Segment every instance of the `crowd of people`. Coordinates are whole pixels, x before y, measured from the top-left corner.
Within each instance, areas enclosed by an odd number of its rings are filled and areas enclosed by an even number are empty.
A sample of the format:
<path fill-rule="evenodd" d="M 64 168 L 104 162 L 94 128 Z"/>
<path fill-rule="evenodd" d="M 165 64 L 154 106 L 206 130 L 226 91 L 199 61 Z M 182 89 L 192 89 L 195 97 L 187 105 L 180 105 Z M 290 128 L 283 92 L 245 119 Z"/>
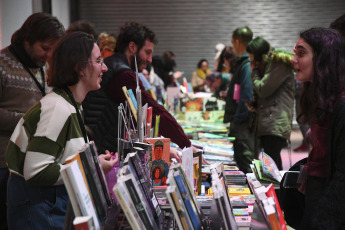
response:
<path fill-rule="evenodd" d="M 94 140 L 100 154 L 99 158 L 103 171 L 108 172 L 118 161 L 118 157 L 113 158 L 111 152 L 117 152 L 117 107 L 126 100 L 122 87 L 136 91 L 137 85 L 135 69 L 136 64 L 140 74 L 139 86 L 142 94 L 142 102 L 153 108 L 153 118 L 160 116 L 159 134 L 169 138 L 181 148 L 193 146 L 175 119 L 162 105 L 166 88 L 178 85 L 177 79 L 183 74 L 176 69 L 175 54 L 169 50 L 160 55 L 153 56 L 157 38 L 155 33 L 145 25 L 135 22 L 128 22 L 121 26 L 117 35 L 102 33 L 98 36 L 93 24 L 84 20 L 73 22 L 66 31 L 57 18 L 45 13 L 36 13 L 31 15 L 13 35 L 9 46 L 0 50 L 0 125 L 0 154 L 1 210 L 8 215 L 1 215 L 1 227 L 7 226 L 11 229 L 63 229 L 68 200 L 68 195 L 61 179 L 60 171 L 66 158 L 75 153 L 90 140 Z M 232 31 L 231 46 L 217 44 L 215 64 L 211 71 L 207 59 L 201 57 L 191 78 L 194 91 L 209 91 L 226 101 L 224 123 L 230 122 L 229 136 L 234 137 L 234 157 L 240 169 L 245 173 L 250 172 L 250 164 L 260 151 L 264 151 L 273 158 L 279 169 L 283 169 L 280 154 L 289 141 L 292 125 L 296 80 L 302 88 L 298 93 L 299 109 L 298 118 L 299 124 L 309 126 L 313 145 L 304 168 L 307 178 L 304 189 L 300 191 L 305 193 L 305 210 L 299 229 L 337 229 L 344 224 L 344 218 L 342 193 L 345 189 L 344 150 L 343 146 L 345 103 L 345 14 L 333 22 L 330 28 L 312 28 L 301 33 L 292 53 L 274 48 L 262 37 L 254 37 L 250 27 L 239 27 Z M 152 89 L 161 99 L 156 101 L 147 90 Z M 177 151 L 171 150 L 171 157 L 182 161 Z"/>

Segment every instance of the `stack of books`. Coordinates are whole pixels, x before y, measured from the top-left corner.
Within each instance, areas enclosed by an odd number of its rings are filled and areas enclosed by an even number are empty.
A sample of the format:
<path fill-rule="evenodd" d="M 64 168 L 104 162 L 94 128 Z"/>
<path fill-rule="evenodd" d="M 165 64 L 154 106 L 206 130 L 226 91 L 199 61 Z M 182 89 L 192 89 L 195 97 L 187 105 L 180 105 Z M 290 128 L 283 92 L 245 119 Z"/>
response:
<path fill-rule="evenodd" d="M 287 227 L 275 191 L 272 183 L 266 187 L 261 184 L 260 181 L 256 180 L 255 176 L 247 174 L 248 183 L 251 188 L 256 199 L 254 209 L 255 215 L 254 217 L 254 212 L 252 218 L 256 220 L 250 224 L 255 224 L 260 222 L 262 220 L 261 224 L 266 224 L 267 227 L 274 230 L 287 230 Z M 255 212 L 256 206 L 259 211 Z"/>
<path fill-rule="evenodd" d="M 201 207 L 196 198 L 193 188 L 191 184 L 188 180 L 186 176 L 185 172 L 180 164 L 172 164 L 169 171 L 168 180 L 168 184 L 166 192 L 167 197 L 169 201 L 170 206 L 172 210 L 176 221 L 180 229 L 193 229 L 197 230 L 206 228 L 206 224 L 203 212 L 202 213 Z"/>
<path fill-rule="evenodd" d="M 130 225 L 134 229 L 158 229 L 163 222 L 163 215 L 154 192 L 153 193 L 151 182 L 144 170 L 141 164 L 141 161 L 137 153 L 129 153 L 124 162 L 125 164 L 118 173 L 117 183 L 114 187 L 114 192 L 121 206 Z"/>
<path fill-rule="evenodd" d="M 87 222 L 96 229 L 100 229 L 104 222 L 105 221 L 107 208 L 111 206 L 112 203 L 103 171 L 98 160 L 98 155 L 93 143 L 92 142 L 87 144 L 77 153 L 66 159 L 64 168 L 63 166 L 60 172 L 67 190 L 75 217 L 86 216 L 92 216 L 92 221 Z"/>

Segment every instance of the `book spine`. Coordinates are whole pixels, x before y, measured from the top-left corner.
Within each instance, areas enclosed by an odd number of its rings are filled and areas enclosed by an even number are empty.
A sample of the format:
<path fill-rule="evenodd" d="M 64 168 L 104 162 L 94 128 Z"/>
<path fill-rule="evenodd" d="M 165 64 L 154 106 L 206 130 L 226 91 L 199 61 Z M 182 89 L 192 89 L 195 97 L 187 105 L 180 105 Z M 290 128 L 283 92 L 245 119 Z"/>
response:
<path fill-rule="evenodd" d="M 128 92 L 135 108 L 137 111 L 138 109 L 138 104 L 135 96 L 134 95 L 133 91 L 131 90 L 133 89 L 129 89 Z"/>
<path fill-rule="evenodd" d="M 176 175 L 175 178 L 176 183 L 179 190 L 183 199 L 184 203 L 190 218 L 193 224 L 195 230 L 200 229 L 201 229 L 201 224 L 198 216 L 196 212 L 196 207 L 193 205 L 192 204 L 186 189 L 183 183 L 182 179 L 180 175 Z"/>
<path fill-rule="evenodd" d="M 89 164 L 93 162 L 88 161 L 84 151 L 79 153 L 80 157 L 83 169 L 84 169 L 85 174 L 91 193 L 96 209 L 98 217 L 101 221 L 101 222 L 105 221 L 107 204 L 99 180 L 98 183 L 98 187 L 96 181 L 98 178 L 93 176 L 92 169 L 91 169 Z"/>
<path fill-rule="evenodd" d="M 179 216 L 174 200 L 173 202 L 172 194 L 171 190 L 170 193 L 167 188 L 166 195 L 168 199 L 169 204 L 174 216 L 177 223 L 179 229 L 181 230 L 188 229 L 184 227 L 182 225 L 180 214 Z"/>
<path fill-rule="evenodd" d="M 123 86 L 123 89 L 122 87 L 125 96 L 126 98 L 130 108 L 136 121 L 138 121 L 137 118 L 137 110 L 135 108 L 130 96 L 126 87 L 127 86 Z"/>
<path fill-rule="evenodd" d="M 71 182 L 66 171 L 66 167 L 65 169 L 60 170 L 60 173 L 69 196 L 69 199 L 71 203 L 73 211 L 75 216 L 81 216 L 81 210 L 77 199 L 76 194 L 71 184 Z"/>
<path fill-rule="evenodd" d="M 94 161 L 99 179 L 100 180 L 104 195 L 108 206 L 111 206 L 111 202 L 112 204 L 108 191 L 108 189 L 104 173 L 102 167 L 101 167 L 98 159 L 98 155 L 95 150 L 93 144 L 89 144 L 89 148 L 86 149 L 90 151 Z"/>
<path fill-rule="evenodd" d="M 114 186 L 114 188 L 113 190 L 117 198 L 126 217 L 131 227 L 135 230 L 139 230 L 143 228 L 142 223 L 140 219 L 138 221 L 135 217 L 133 212 L 137 212 L 134 210 L 134 207 L 130 200 L 127 193 L 123 187 L 124 186 L 123 183 L 119 182 Z"/>
<path fill-rule="evenodd" d="M 145 210 L 143 206 L 142 202 L 139 197 L 135 188 L 132 180 L 130 179 L 129 179 L 124 182 L 125 183 L 130 196 L 133 203 L 142 221 L 146 228 L 146 229 L 150 229 L 152 228 L 148 215 Z"/>
<path fill-rule="evenodd" d="M 67 173 L 77 197 L 78 202 L 81 209 L 81 214 L 85 216 L 91 215 L 93 218 L 96 230 L 100 228 L 99 220 L 98 219 L 93 205 L 85 183 L 78 164 L 75 160 L 70 165 L 66 170 Z"/>
<path fill-rule="evenodd" d="M 139 161 L 138 163 L 138 158 L 132 157 L 130 157 L 128 161 L 128 166 L 129 164 L 130 168 L 134 169 L 137 176 L 137 180 L 138 184 L 142 189 L 145 197 L 153 215 L 156 220 L 161 214 L 161 210 L 158 203 L 157 199 L 152 190 L 152 187 L 150 183 L 144 176 L 144 171 L 143 173 L 141 166 Z"/>

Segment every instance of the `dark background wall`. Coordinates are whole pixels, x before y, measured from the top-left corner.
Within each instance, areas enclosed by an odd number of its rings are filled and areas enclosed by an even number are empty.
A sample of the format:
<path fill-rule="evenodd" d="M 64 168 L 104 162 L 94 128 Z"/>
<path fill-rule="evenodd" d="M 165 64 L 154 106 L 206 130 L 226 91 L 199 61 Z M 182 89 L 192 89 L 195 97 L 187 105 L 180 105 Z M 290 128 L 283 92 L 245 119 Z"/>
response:
<path fill-rule="evenodd" d="M 118 33 L 118 29 L 124 22 L 133 20 L 144 23 L 156 33 L 158 40 L 154 53 L 160 55 L 167 50 L 171 50 L 176 53 L 177 70 L 185 71 L 185 77 L 190 80 L 191 74 L 200 59 L 205 58 L 209 60 L 210 66 L 213 66 L 215 53 L 214 48 L 217 43 L 223 43 L 231 46 L 231 34 L 236 27 L 248 26 L 254 31 L 254 37 L 261 36 L 270 42 L 274 47 L 291 51 L 302 30 L 317 26 L 327 27 L 334 19 L 345 13 L 345 0 L 339 0 L 266 0 L 148 0 L 79 0 L 78 16 L 82 19 L 87 19 L 95 24 L 98 32 Z"/>

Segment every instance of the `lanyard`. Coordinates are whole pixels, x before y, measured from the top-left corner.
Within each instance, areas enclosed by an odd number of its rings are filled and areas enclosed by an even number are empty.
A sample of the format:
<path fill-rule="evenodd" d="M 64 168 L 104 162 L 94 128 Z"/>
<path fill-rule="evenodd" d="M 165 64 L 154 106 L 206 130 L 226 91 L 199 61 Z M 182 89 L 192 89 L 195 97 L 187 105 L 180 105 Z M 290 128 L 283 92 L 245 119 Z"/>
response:
<path fill-rule="evenodd" d="M 64 87 L 63 89 L 67 94 L 69 98 L 70 98 L 72 102 L 74 107 L 75 107 L 76 111 L 79 124 L 80 127 L 83 134 L 83 136 L 86 144 L 87 143 L 88 143 L 86 131 L 83 121 L 81 117 L 81 115 L 77 106 L 77 104 L 70 89 L 68 87 Z"/>

